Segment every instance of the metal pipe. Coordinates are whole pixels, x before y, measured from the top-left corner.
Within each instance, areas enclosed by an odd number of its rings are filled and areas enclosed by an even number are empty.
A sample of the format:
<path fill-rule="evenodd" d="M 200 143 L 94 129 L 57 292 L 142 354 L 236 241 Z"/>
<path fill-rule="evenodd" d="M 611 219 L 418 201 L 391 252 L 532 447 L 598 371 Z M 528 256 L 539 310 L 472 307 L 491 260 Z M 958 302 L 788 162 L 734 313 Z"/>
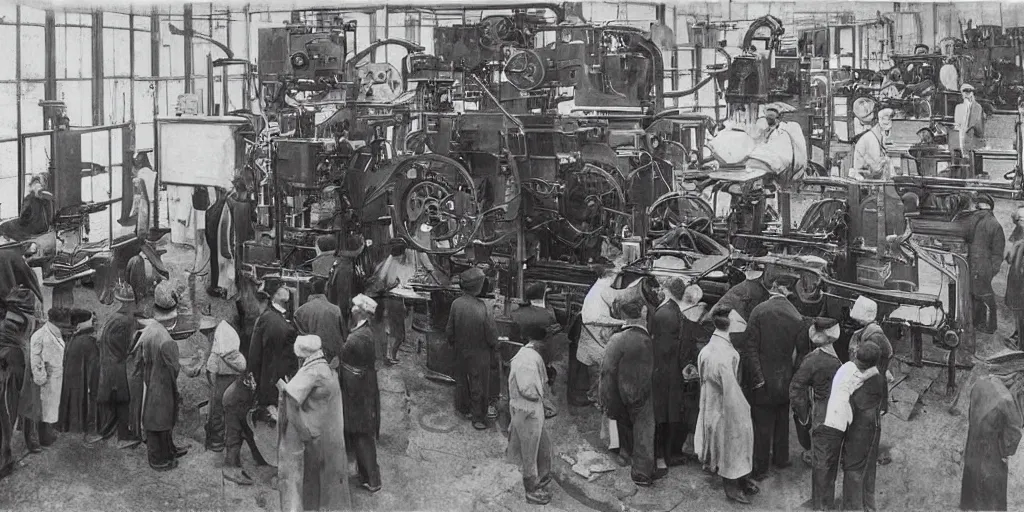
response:
<path fill-rule="evenodd" d="M 515 124 L 517 125 L 520 130 L 524 129 L 524 125 L 518 118 L 514 116 L 506 109 L 502 106 L 500 101 L 492 94 L 480 78 L 473 74 L 467 74 L 467 76 L 471 77 L 488 97 L 492 100 L 504 115 Z"/>
<path fill-rule="evenodd" d="M 469 10 L 476 11 L 514 10 L 543 8 L 548 10 L 556 15 L 557 23 L 565 22 L 565 10 L 562 5 L 553 3 L 502 3 L 494 4 L 452 3 L 442 3 L 436 6 L 418 5 L 401 5 L 386 4 L 388 11 L 399 12 L 418 12 L 429 11 L 433 12 Z M 280 10 L 266 10 L 252 11 L 252 13 L 288 13 L 296 11 L 305 11 L 309 12 L 322 11 L 331 11 L 354 12 L 364 11 L 375 12 L 381 8 L 381 4 L 368 3 L 364 4 L 343 5 L 343 8 L 333 9 L 316 8 Z"/>

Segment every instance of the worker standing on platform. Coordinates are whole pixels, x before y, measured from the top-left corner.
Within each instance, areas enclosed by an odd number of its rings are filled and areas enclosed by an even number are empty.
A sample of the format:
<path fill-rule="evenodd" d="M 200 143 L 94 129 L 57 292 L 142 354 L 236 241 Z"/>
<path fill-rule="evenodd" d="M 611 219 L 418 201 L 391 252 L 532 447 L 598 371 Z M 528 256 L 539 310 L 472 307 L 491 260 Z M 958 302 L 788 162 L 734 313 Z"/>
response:
<path fill-rule="evenodd" d="M 961 155 L 971 163 L 973 177 L 979 177 L 984 174 L 980 157 L 976 156 L 975 151 L 984 147 L 984 114 L 981 106 L 975 99 L 975 89 L 970 83 L 964 83 L 959 87 L 964 101 L 956 106 L 954 112 L 954 127 L 958 132 Z"/>

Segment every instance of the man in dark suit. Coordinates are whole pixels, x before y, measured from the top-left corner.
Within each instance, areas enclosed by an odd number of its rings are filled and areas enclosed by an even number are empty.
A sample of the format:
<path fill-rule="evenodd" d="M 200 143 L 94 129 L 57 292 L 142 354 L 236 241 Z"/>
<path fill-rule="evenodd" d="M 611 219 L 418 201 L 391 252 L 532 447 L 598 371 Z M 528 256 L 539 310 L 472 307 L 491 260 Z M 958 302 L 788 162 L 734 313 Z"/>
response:
<path fill-rule="evenodd" d="M 969 248 L 968 248 L 972 288 L 971 293 L 973 305 L 974 324 L 980 330 L 987 333 L 995 333 L 998 324 L 995 294 L 991 282 L 999 272 L 1003 261 L 1006 239 L 1002 225 L 993 215 L 994 199 L 989 194 L 979 194 L 976 200 L 977 210 L 971 218 L 972 228 L 969 237 Z"/>
<path fill-rule="evenodd" d="M 780 274 L 771 281 L 769 299 L 754 308 L 750 315 L 747 328 L 747 343 L 744 351 L 751 370 L 752 390 L 750 397 L 754 434 L 753 478 L 760 480 L 766 477 L 770 458 L 779 469 L 791 466 L 789 450 L 789 389 L 794 370 L 794 351 L 801 357 L 808 352 L 808 323 L 788 299 L 789 294 L 795 284 L 795 277 Z"/>
<path fill-rule="evenodd" d="M 681 346 L 683 321 L 680 305 L 686 289 L 686 284 L 681 278 L 673 277 L 664 284 L 666 299 L 657 309 L 651 322 L 651 335 L 653 339 L 654 364 L 653 371 L 653 402 L 656 425 L 655 436 L 655 455 L 660 463 L 670 466 L 683 465 L 682 447 L 685 442 L 686 432 L 683 421 L 683 389 L 684 385 L 683 370 L 692 354 L 682 354 Z"/>
<path fill-rule="evenodd" d="M 261 409 L 260 416 L 263 420 L 268 416 L 276 422 L 276 406 L 278 399 L 277 380 L 292 376 L 298 368 L 298 362 L 292 350 L 298 332 L 285 316 L 290 298 L 290 290 L 280 285 L 271 297 L 271 303 L 256 321 L 247 357 L 248 367 L 253 375 L 257 385 L 256 392 L 256 403 Z"/>
<path fill-rule="evenodd" d="M 344 341 L 344 320 L 340 307 L 329 302 L 324 292 L 326 285 L 326 278 L 314 277 L 312 281 L 312 293 L 306 303 L 296 309 L 294 316 L 296 329 L 303 334 L 313 334 L 319 336 L 322 342 L 322 348 L 326 359 L 329 363 L 340 354 L 342 345 Z"/>
<path fill-rule="evenodd" d="M 860 510 L 871 511 L 876 510 L 875 501 L 875 480 L 880 437 L 881 409 L 885 399 L 886 379 L 882 373 L 878 372 L 867 378 L 861 386 L 851 395 L 852 421 L 846 431 L 842 454 L 844 476 L 843 489 L 843 510 Z M 877 364 L 880 358 L 880 348 L 872 342 L 866 342 L 858 346 L 855 356 L 857 368 L 861 371 L 869 369 Z"/>
<path fill-rule="evenodd" d="M 634 483 L 640 486 L 649 486 L 668 472 L 664 469 L 657 469 L 654 457 L 654 439 L 655 423 L 651 397 L 653 360 L 651 339 L 645 326 L 646 311 L 642 300 L 633 300 L 613 305 L 621 314 L 626 323 L 623 328 L 612 336 L 605 350 L 601 365 L 600 388 L 600 402 L 608 417 L 617 422 L 620 444 L 620 455 L 631 458 L 631 476 Z"/>

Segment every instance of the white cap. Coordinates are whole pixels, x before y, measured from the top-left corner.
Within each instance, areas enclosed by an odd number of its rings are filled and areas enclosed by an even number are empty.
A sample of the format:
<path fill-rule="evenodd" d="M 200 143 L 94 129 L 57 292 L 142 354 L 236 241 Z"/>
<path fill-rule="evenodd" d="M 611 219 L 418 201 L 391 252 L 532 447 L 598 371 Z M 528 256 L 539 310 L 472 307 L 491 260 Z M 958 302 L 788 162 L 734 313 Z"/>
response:
<path fill-rule="evenodd" d="M 320 337 L 316 335 L 301 335 L 296 338 L 295 345 L 295 354 L 301 357 L 309 357 L 322 349 L 322 342 Z"/>
<path fill-rule="evenodd" d="M 877 305 L 875 301 L 863 296 L 859 296 L 854 305 L 850 313 L 850 318 L 862 324 L 869 324 L 875 321 L 877 316 Z"/>

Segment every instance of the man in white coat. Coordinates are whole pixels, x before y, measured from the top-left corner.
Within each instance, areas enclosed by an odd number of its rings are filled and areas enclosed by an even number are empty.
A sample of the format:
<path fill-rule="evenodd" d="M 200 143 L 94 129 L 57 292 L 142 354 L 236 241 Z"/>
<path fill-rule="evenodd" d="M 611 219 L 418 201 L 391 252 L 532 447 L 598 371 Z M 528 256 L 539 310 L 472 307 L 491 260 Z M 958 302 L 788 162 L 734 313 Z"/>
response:
<path fill-rule="evenodd" d="M 727 498 L 742 504 L 750 504 L 749 496 L 759 493 L 758 487 L 749 479 L 753 461 L 753 429 L 750 407 L 739 384 L 740 356 L 730 341 L 731 309 L 721 308 L 711 313 L 715 330 L 708 343 L 700 352 L 698 358 L 698 371 L 701 381 L 700 409 L 694 440 L 696 453 L 706 469 L 716 472 L 722 477 Z"/>
<path fill-rule="evenodd" d="M 30 343 L 30 363 L 33 382 L 39 389 L 41 407 L 40 444 L 45 447 L 52 444 L 56 437 L 54 425 L 58 422 L 63 375 L 64 353 L 65 345 L 63 333 L 71 330 L 69 310 L 62 308 L 51 308 L 48 312 L 48 321 L 32 335 Z"/>

